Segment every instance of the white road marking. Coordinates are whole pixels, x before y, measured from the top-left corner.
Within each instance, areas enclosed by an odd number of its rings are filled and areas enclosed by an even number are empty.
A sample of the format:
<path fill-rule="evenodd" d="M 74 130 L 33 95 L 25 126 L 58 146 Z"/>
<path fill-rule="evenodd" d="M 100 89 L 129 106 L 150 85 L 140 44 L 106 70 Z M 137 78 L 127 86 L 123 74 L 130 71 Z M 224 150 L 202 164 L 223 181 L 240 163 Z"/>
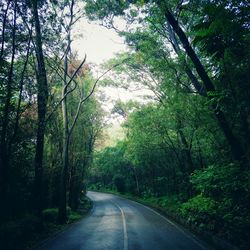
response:
<path fill-rule="evenodd" d="M 206 247 L 201 244 L 198 240 L 196 240 L 194 236 L 191 236 L 188 234 L 181 228 L 173 222 L 168 219 L 156 211 L 138 202 L 132 200 L 128 200 L 130 201 L 140 205 L 151 211 L 156 214 L 162 218 L 170 224 L 172 225 L 180 231 L 187 237 L 197 244 L 198 245 L 203 249 L 207 249 Z"/>
<path fill-rule="evenodd" d="M 124 250 L 128 250 L 128 238 L 127 229 L 125 215 L 122 209 L 118 204 L 113 201 L 110 201 L 116 206 L 117 206 L 121 213 L 123 224 L 124 241 Z"/>

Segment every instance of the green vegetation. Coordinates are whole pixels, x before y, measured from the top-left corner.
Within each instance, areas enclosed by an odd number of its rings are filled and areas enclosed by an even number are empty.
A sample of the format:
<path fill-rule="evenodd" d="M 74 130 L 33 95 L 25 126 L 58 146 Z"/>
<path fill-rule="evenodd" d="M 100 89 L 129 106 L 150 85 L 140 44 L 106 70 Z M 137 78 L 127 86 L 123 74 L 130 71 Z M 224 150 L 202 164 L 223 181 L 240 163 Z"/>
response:
<path fill-rule="evenodd" d="M 76 1 L 50 1 L 2 0 L 0 4 L 0 204 L 0 249 L 27 249 L 29 245 L 44 237 L 50 233 L 80 218 L 89 208 L 89 202 L 81 196 L 86 194 L 85 182 L 86 172 L 92 161 L 95 140 L 100 134 L 103 123 L 103 110 L 94 93 L 98 80 L 93 77 L 91 68 L 86 62 L 86 58 L 81 62 L 71 47 L 73 25 L 83 16 Z"/>
<path fill-rule="evenodd" d="M 249 5 L 245 2 L 235 1 L 123 1 L 119 3 L 115 1 L 104 2 L 88 0 L 86 7 L 89 18 L 93 20 L 101 20 L 109 27 L 115 27 L 115 17 L 120 17 L 127 21 L 128 29 L 119 32 L 131 49 L 107 62 L 106 66 L 126 60 L 114 70 L 115 77 L 108 81 L 110 85 L 128 89 L 133 88 L 150 89 L 153 95 L 145 97 L 146 102 L 141 104 L 116 103 L 114 111 L 124 118 L 123 127 L 127 135 L 114 146 L 107 147 L 95 154 L 94 161 L 89 173 L 90 187 L 95 187 L 100 190 L 115 190 L 138 197 L 142 201 L 169 212 L 200 232 L 209 232 L 243 249 L 248 249 L 250 234 L 249 172 L 250 160 L 250 125 L 249 120 L 250 108 L 249 55 Z"/>
<path fill-rule="evenodd" d="M 178 217 L 201 232 L 208 232 L 225 240 L 242 249 L 248 249 L 250 244 L 250 78 L 250 40 L 249 1 L 228 0 L 208 1 L 152 0 L 67 0 L 63 1 L 37 0 L 2 0 L 0 4 L 0 220 L 0 244 L 6 244 L 4 249 L 27 248 L 30 244 L 66 224 L 80 218 L 79 211 L 86 212 L 90 203 L 82 197 L 86 192 L 86 186 L 99 190 L 113 190 L 134 196 L 143 201 Z M 74 26 L 84 15 L 91 20 L 101 20 L 102 24 L 117 31 L 130 49 L 105 63 L 103 77 L 110 73 L 102 82 L 106 86 L 140 90 L 142 95 L 144 88 L 152 92 L 141 101 L 131 100 L 126 103 L 118 100 L 111 112 L 121 117 L 124 134 L 118 129 L 112 130 L 112 137 L 105 141 L 105 114 L 95 92 L 100 77 L 95 79 L 92 73 L 92 65 L 88 65 L 85 57 L 81 62 L 71 47 L 73 39 L 72 34 Z M 127 24 L 122 31 L 115 21 L 121 17 Z"/>
<path fill-rule="evenodd" d="M 5 249 L 27 249 L 36 245 L 40 243 L 47 238 L 54 235 L 54 234 L 67 228 L 67 226 L 82 218 L 91 208 L 91 204 L 90 200 L 86 198 L 82 198 L 78 209 L 74 211 L 67 207 L 67 215 L 68 219 L 66 224 L 58 224 L 58 220 L 59 208 L 50 208 L 42 210 L 44 224 L 41 230 L 40 225 L 39 219 L 37 216 L 29 214 L 24 215 L 21 219 L 14 220 L 1 224 L 0 229 L 0 238 L 1 246 Z"/>

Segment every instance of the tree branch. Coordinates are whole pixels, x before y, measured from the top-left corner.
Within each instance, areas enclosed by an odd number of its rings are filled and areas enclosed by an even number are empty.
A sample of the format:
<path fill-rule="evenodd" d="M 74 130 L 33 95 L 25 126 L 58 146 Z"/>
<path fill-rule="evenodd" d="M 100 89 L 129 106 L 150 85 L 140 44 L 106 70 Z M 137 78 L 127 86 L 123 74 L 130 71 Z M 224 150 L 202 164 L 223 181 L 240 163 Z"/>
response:
<path fill-rule="evenodd" d="M 69 136 L 70 136 L 77 121 L 79 114 L 82 103 L 83 103 L 91 97 L 94 92 L 95 88 L 96 88 L 97 84 L 101 78 L 113 69 L 118 66 L 122 64 L 127 60 L 129 59 L 127 58 L 123 60 L 122 61 L 122 62 L 116 64 L 111 67 L 98 77 L 94 83 L 94 84 L 91 91 L 90 92 L 85 98 L 79 100 L 78 107 L 76 112 L 75 117 L 71 126 L 69 130 Z"/>
<path fill-rule="evenodd" d="M 70 93 L 74 91 L 77 85 L 77 84 L 74 80 L 74 78 L 85 62 L 86 60 L 86 53 L 85 56 L 82 62 L 75 71 L 71 78 L 70 79 L 64 87 L 64 89 L 68 87 L 71 82 L 74 81 L 75 85 L 74 88 L 67 92 L 65 94 L 57 104 L 55 107 L 46 119 L 46 122 L 50 119 L 53 114 L 62 102 Z"/>

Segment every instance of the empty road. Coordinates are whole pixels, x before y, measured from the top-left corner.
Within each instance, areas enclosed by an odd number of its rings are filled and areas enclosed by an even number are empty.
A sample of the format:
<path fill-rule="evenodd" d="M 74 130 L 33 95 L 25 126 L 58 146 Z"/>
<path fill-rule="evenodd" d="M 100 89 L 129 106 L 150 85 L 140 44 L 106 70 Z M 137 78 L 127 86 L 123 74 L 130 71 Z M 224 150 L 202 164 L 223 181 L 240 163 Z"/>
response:
<path fill-rule="evenodd" d="M 94 192 L 88 192 L 88 196 L 93 202 L 93 208 L 90 214 L 86 217 L 73 225 L 66 230 L 48 240 L 37 249 L 42 250 L 97 250 L 135 250 L 139 249 L 152 250 L 196 250 L 209 249 L 202 242 L 195 238 L 189 233 L 180 228 L 170 221 L 152 209 L 135 202 L 110 194 Z"/>

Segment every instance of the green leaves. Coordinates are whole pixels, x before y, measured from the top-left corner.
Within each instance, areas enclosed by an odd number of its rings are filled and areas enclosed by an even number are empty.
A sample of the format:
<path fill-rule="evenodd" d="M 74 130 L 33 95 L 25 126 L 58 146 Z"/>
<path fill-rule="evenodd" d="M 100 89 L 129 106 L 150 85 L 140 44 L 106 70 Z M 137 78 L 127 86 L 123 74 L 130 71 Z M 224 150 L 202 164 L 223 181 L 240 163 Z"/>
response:
<path fill-rule="evenodd" d="M 185 219 L 186 216 L 188 223 L 193 224 L 197 226 L 201 229 L 204 229 L 213 231 L 215 227 L 216 209 L 218 205 L 219 204 L 212 199 L 211 198 L 207 198 L 201 195 L 197 195 L 181 206 L 180 211 L 182 215 Z"/>
<path fill-rule="evenodd" d="M 237 191 L 239 187 L 239 176 L 240 172 L 237 164 L 230 164 L 226 165 L 221 166 L 215 165 L 210 166 L 203 170 L 196 170 L 191 176 L 191 181 L 197 191 L 201 192 L 202 194 L 210 196 L 215 197 L 219 199 L 225 195 L 225 194 L 232 195 L 231 192 Z"/>
<path fill-rule="evenodd" d="M 128 132 L 124 142 L 126 146 L 121 157 L 116 158 L 121 165 L 117 166 L 114 162 L 101 162 L 108 170 L 110 175 L 123 167 L 125 158 L 138 178 L 142 193 L 148 196 L 176 194 L 181 201 L 185 201 L 180 212 L 193 224 L 197 225 L 200 229 L 212 231 L 228 239 L 241 238 L 246 240 L 248 236 L 243 235 L 247 228 L 249 205 L 249 171 L 241 172 L 238 163 L 233 163 L 229 145 L 234 145 L 227 135 L 232 134 L 239 147 L 243 145 L 245 149 L 246 169 L 249 164 L 249 102 L 249 57 L 249 5 L 244 1 L 186 1 L 182 2 L 173 0 L 168 2 L 164 1 L 110 1 L 107 6 L 102 6 L 102 1 L 95 1 L 95 8 L 103 7 L 99 10 L 91 11 L 95 18 L 101 17 L 112 22 L 114 16 L 123 16 L 127 21 L 128 26 L 133 23 L 127 30 L 120 33 L 132 50 L 116 57 L 114 61 L 118 61 L 126 55 L 129 59 L 126 63 L 117 68 L 112 76 L 116 81 L 112 83 L 120 87 L 131 88 L 139 85 L 150 89 L 154 94 L 151 102 L 127 113 L 128 107 L 118 102 L 113 111 L 125 116 L 127 120 L 124 126 Z M 167 7 L 172 13 L 192 44 L 196 55 L 211 82 L 213 91 L 201 91 L 202 82 L 197 71 L 186 52 L 184 47 L 185 43 L 181 43 L 172 26 L 167 21 L 165 13 Z M 220 115 L 219 110 L 223 113 L 219 128 L 215 118 Z M 119 146 L 112 149 L 117 153 Z M 110 164 L 116 168 L 110 169 Z M 113 157 L 113 152 L 108 155 Z M 104 176 L 106 171 L 101 171 Z M 106 159 L 107 155 L 102 156 Z"/>

